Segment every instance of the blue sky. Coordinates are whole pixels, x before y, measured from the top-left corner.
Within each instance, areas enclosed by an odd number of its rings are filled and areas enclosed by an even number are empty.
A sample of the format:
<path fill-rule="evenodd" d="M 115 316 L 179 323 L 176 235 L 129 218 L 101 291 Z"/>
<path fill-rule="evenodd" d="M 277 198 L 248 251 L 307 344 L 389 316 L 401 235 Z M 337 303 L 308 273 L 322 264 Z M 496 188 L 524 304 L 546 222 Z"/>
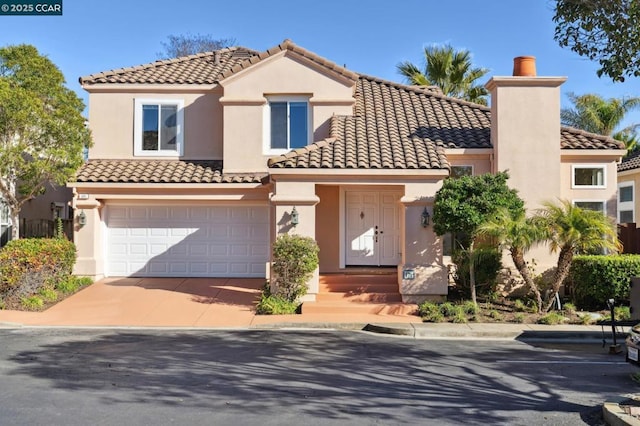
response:
<path fill-rule="evenodd" d="M 569 77 L 563 88 L 563 106 L 568 106 L 566 93 L 596 93 L 605 97 L 640 96 L 640 78 L 629 78 L 624 84 L 596 77 L 597 64 L 559 47 L 553 39 L 553 0 L 387 0 L 324 0 L 320 1 L 298 0 L 226 0 L 126 0 L 63 0 L 63 16 L 0 16 L 0 45 L 24 43 L 33 44 L 62 70 L 70 87 L 87 101 L 87 97 L 78 84 L 78 77 L 106 70 L 153 62 L 169 34 L 211 34 L 217 38 L 235 38 L 240 45 L 262 51 L 288 38 L 303 47 L 355 71 L 394 81 L 402 81 L 396 70 L 396 63 L 406 60 L 422 64 L 423 46 L 446 43 L 471 51 L 475 65 L 491 69 L 489 75 L 511 75 L 514 56 L 536 55 L 538 75 Z M 640 122 L 640 110 L 631 114 L 625 124 Z"/>

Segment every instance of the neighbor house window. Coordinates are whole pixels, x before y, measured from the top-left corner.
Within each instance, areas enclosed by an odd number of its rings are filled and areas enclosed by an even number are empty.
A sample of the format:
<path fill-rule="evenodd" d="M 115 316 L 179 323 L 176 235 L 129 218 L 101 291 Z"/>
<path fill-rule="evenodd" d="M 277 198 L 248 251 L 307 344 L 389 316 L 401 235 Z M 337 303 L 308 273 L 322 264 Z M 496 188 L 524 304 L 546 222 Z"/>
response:
<path fill-rule="evenodd" d="M 1 247 L 7 244 L 11 237 L 11 223 L 9 206 L 3 201 L 0 201 L 0 247 Z"/>
<path fill-rule="evenodd" d="M 574 165 L 572 168 L 572 188 L 606 188 L 605 174 L 606 170 L 605 166 L 593 165 Z"/>
<path fill-rule="evenodd" d="M 473 174 L 473 166 L 469 165 L 457 165 L 455 166 L 451 166 L 450 171 L 450 177 L 453 178 L 458 178 L 464 176 L 472 176 Z"/>
<path fill-rule="evenodd" d="M 304 147 L 310 143 L 310 127 L 310 110 L 307 98 L 287 98 L 273 97 L 269 99 L 266 112 L 268 117 L 265 121 L 268 125 L 268 131 L 265 132 L 267 140 L 266 150 L 270 152 L 284 152 L 292 149 Z"/>
<path fill-rule="evenodd" d="M 620 182 L 618 185 L 618 223 L 635 223 L 634 186 L 634 181 L 629 182 Z"/>
<path fill-rule="evenodd" d="M 183 100 L 167 100 L 135 99 L 135 117 L 134 154 L 142 156 L 179 156 L 183 154 Z"/>
<path fill-rule="evenodd" d="M 590 210 L 600 212 L 606 215 L 605 208 L 605 202 L 603 201 L 581 200 L 583 201 L 574 201 L 574 205 L 582 209 L 586 210 Z"/>

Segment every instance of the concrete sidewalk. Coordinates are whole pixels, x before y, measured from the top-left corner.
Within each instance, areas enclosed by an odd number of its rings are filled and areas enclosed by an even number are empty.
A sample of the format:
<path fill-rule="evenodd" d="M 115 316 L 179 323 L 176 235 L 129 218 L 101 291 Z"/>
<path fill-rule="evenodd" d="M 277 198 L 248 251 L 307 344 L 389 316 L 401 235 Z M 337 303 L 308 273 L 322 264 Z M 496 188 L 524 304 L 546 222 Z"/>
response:
<path fill-rule="evenodd" d="M 611 340 L 611 328 L 592 325 L 565 325 L 551 326 L 528 324 L 471 323 L 463 324 L 441 323 L 423 323 L 417 315 L 345 314 L 255 315 L 254 307 L 264 281 L 263 279 L 181 278 L 148 279 L 135 278 L 102 279 L 43 312 L 29 312 L 0 310 L 0 326 L 9 327 L 39 326 L 56 327 L 108 327 L 131 328 L 154 327 L 177 328 L 230 328 L 247 329 L 326 328 L 360 330 L 425 339 L 534 339 L 583 340 Z M 618 337 L 622 343 L 626 329 L 618 327 Z"/>

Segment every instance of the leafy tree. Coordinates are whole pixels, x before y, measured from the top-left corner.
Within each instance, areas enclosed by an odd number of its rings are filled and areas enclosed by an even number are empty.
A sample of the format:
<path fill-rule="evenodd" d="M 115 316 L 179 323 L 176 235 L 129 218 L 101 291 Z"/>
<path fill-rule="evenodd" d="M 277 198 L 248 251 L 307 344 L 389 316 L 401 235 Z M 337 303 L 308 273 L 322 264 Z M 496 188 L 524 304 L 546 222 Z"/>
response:
<path fill-rule="evenodd" d="M 496 238 L 502 246 L 509 250 L 511 257 L 516 268 L 519 272 L 527 285 L 534 294 L 537 302 L 538 312 L 542 312 L 543 303 L 540 289 L 535 281 L 524 257 L 527 251 L 534 245 L 541 242 L 546 238 L 540 226 L 537 226 L 535 219 L 526 217 L 524 210 L 519 210 L 512 212 L 505 208 L 500 208 L 495 214 L 489 217 L 487 221 L 482 224 L 478 227 L 478 235 L 486 235 Z"/>
<path fill-rule="evenodd" d="M 61 185 L 67 182 L 81 165 L 83 161 L 83 149 L 91 144 L 90 134 L 85 125 L 85 120 L 81 114 L 84 109 L 83 101 L 72 91 L 65 87 L 64 75 L 47 57 L 40 55 L 37 49 L 30 45 L 18 45 L 0 48 L 0 193 L 9 208 L 12 221 L 12 240 L 19 237 L 19 213 L 25 202 L 44 192 L 46 184 L 50 182 Z"/>
<path fill-rule="evenodd" d="M 518 195 L 516 190 L 509 188 L 506 183 L 509 176 L 507 172 L 500 172 L 496 174 L 488 174 L 472 176 L 465 176 L 455 179 L 446 179 L 441 189 L 437 191 L 434 202 L 434 212 L 433 216 L 434 230 L 437 235 L 443 235 L 447 233 L 461 233 L 471 236 L 461 249 L 468 250 L 470 256 L 470 274 L 471 296 L 474 303 L 476 303 L 476 296 L 473 254 L 475 246 L 475 239 L 479 226 L 498 211 L 502 207 L 515 214 L 524 209 L 524 202 Z"/>
<path fill-rule="evenodd" d="M 223 38 L 217 39 L 209 34 L 204 35 L 200 34 L 193 35 L 188 33 L 179 35 L 169 35 L 166 42 L 161 42 L 163 50 L 157 53 L 158 59 L 164 59 L 175 58 L 205 52 L 215 51 L 226 47 L 233 46 L 237 41 L 233 38 Z"/>
<path fill-rule="evenodd" d="M 624 81 L 626 76 L 640 76 L 640 8 L 640 1 L 636 0 L 557 0 L 553 20 L 556 25 L 554 39 L 563 47 L 568 47 L 574 52 L 591 60 L 597 60 L 600 66 L 597 72 L 598 76 L 606 75 L 614 81 Z"/>
<path fill-rule="evenodd" d="M 615 223 L 603 214 L 597 211 L 582 209 L 574 205 L 569 201 L 563 200 L 558 203 L 546 202 L 536 215 L 539 224 L 545 232 L 545 239 L 549 242 L 549 246 L 552 253 L 559 251 L 556 271 L 553 276 L 551 285 L 554 296 L 559 290 L 561 285 L 569 274 L 570 268 L 574 255 L 580 253 L 587 253 L 600 249 L 619 250 L 619 245 Z M 550 297 L 545 309 L 550 310 L 553 304 L 553 297 Z"/>
<path fill-rule="evenodd" d="M 466 50 L 456 50 L 450 45 L 439 46 L 436 45 L 424 48 L 425 64 L 425 69 L 420 71 L 419 67 L 408 61 L 397 64 L 397 71 L 405 77 L 408 84 L 417 85 L 436 86 L 440 88 L 445 95 L 454 97 L 481 104 L 486 106 L 488 93 L 484 86 L 476 84 L 477 80 L 483 77 L 489 70 L 485 68 L 473 67 L 470 52 Z"/>

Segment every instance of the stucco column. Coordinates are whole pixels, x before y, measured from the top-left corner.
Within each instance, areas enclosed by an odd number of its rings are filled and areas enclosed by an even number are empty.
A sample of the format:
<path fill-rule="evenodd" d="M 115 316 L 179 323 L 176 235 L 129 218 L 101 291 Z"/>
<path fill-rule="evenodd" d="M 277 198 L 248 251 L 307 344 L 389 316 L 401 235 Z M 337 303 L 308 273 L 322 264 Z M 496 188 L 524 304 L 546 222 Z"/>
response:
<path fill-rule="evenodd" d="M 398 271 L 399 290 L 405 303 L 418 303 L 428 300 L 439 300 L 445 297 L 447 293 L 448 279 L 447 267 L 443 264 L 441 240 L 434 234 L 432 221 L 434 193 L 441 187 L 441 182 L 406 184 L 405 189 L 405 195 L 400 200 L 404 207 L 404 224 L 402 262 L 399 266 Z M 423 227 L 421 218 L 425 208 L 431 216 L 429 226 Z"/>
<path fill-rule="evenodd" d="M 100 202 L 94 199 L 80 200 L 76 198 L 74 201 L 74 240 L 77 250 L 78 256 L 73 273 L 80 276 L 87 276 L 97 279 L 104 277 L 103 229 L 101 216 L 102 206 Z M 87 220 L 85 224 L 81 226 L 79 217 L 83 214 Z"/>
<path fill-rule="evenodd" d="M 308 237 L 315 239 L 316 220 L 315 215 L 316 210 L 315 205 L 319 202 L 319 198 L 315 195 L 315 184 L 306 182 L 277 182 L 274 186 L 274 192 L 270 200 L 275 212 L 273 216 L 272 229 L 272 235 L 277 236 L 283 234 L 295 234 Z M 308 294 L 302 298 L 302 301 L 315 301 L 319 288 L 319 270 L 317 267 L 308 283 Z M 292 213 L 294 206 L 298 215 L 299 223 L 295 225 L 291 223 Z"/>

